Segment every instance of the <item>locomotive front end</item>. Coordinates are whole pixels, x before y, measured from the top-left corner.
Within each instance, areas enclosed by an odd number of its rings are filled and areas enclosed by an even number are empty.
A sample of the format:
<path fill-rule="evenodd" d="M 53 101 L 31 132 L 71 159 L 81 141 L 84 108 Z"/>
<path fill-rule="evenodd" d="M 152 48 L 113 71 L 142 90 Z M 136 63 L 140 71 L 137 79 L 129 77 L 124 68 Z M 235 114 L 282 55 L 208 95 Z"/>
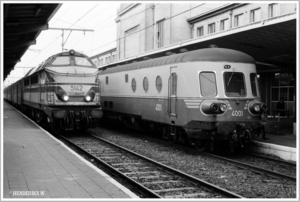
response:
<path fill-rule="evenodd" d="M 89 59 L 89 58 L 84 55 L 71 51 L 54 56 L 48 63 L 45 73 L 45 84 L 46 86 L 44 94 L 46 105 L 47 121 L 52 127 L 54 131 L 81 129 L 86 129 L 98 123 L 103 114 L 100 102 L 100 84 L 97 80 L 97 76 L 98 70 Z"/>

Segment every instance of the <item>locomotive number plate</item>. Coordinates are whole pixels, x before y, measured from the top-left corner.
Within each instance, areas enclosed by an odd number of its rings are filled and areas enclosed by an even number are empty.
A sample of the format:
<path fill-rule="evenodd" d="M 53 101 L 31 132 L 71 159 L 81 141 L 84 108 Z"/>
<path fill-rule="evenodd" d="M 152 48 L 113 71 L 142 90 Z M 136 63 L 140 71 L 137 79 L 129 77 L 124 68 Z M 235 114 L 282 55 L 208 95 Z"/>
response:
<path fill-rule="evenodd" d="M 71 91 L 82 91 L 82 85 L 71 85 Z"/>
<path fill-rule="evenodd" d="M 232 114 L 230 115 L 235 116 L 243 116 L 243 111 L 241 110 L 236 110 L 232 111 Z"/>

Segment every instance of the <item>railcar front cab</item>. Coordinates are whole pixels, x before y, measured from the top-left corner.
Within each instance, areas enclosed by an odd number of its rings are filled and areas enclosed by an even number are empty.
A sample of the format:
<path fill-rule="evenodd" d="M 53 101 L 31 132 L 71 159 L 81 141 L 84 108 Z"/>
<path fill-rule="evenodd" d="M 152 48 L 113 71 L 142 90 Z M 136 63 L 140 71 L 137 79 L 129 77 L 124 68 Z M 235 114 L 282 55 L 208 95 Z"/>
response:
<path fill-rule="evenodd" d="M 264 103 L 260 101 L 260 94 L 259 92 L 257 74 L 254 72 L 244 71 L 241 69 L 238 71 L 234 70 L 230 70 L 230 65 L 225 65 L 224 67 L 225 71 L 215 72 L 222 75 L 223 81 L 218 83 L 214 73 L 203 72 L 199 74 L 201 93 L 204 100 L 200 105 L 200 111 L 209 121 L 198 123 L 200 130 L 191 130 L 187 131 L 189 138 L 195 140 L 194 144 L 202 151 L 207 145 L 204 140 L 210 138 L 213 140 L 228 140 L 231 146 L 243 146 L 243 142 L 251 142 L 255 135 L 259 134 L 261 126 L 260 123 L 262 113 L 266 112 L 267 107 Z M 216 90 L 223 85 L 223 89 Z M 195 125 L 195 123 L 190 123 L 190 126 Z"/>

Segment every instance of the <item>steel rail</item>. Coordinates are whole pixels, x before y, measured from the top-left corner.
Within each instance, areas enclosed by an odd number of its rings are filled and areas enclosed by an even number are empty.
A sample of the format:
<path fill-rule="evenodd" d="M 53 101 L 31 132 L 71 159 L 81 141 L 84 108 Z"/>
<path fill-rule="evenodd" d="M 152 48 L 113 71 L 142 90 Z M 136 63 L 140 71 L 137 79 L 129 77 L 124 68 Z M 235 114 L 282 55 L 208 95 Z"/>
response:
<path fill-rule="evenodd" d="M 296 166 L 296 163 L 295 162 L 280 160 L 282 159 L 278 159 L 267 156 L 257 154 L 249 152 L 244 151 L 243 153 L 247 155 L 249 155 L 263 159 L 265 159 L 276 162 L 284 164 L 290 166 Z"/>
<path fill-rule="evenodd" d="M 126 180 L 133 184 L 146 193 L 149 194 L 150 197 L 157 198 L 161 198 L 161 196 L 160 196 L 154 192 L 153 192 L 149 189 L 145 187 L 141 184 L 128 177 L 121 172 L 117 170 L 105 162 L 99 159 L 99 158 L 77 145 L 73 142 L 67 138 L 61 135 L 60 137 L 70 144 L 78 149 L 84 153 L 86 155 L 91 157 L 89 158 L 92 158 L 102 165 L 104 165 L 104 166 L 118 175 L 122 177 Z"/>
<path fill-rule="evenodd" d="M 226 161 L 232 164 L 234 164 L 238 167 L 251 170 L 253 172 L 263 174 L 263 173 L 268 176 L 275 178 L 282 178 L 297 182 L 296 181 L 296 177 L 291 176 L 287 175 L 272 171 L 258 167 L 254 166 L 244 163 L 227 158 L 212 154 L 208 153 L 203 153 L 208 156 L 209 156 Z"/>
<path fill-rule="evenodd" d="M 221 195 L 230 198 L 245 198 L 235 193 L 222 188 L 200 179 L 180 171 L 168 166 L 153 160 L 147 157 L 141 155 L 135 152 L 129 150 L 125 148 L 108 141 L 96 136 L 92 135 L 89 135 L 101 141 L 105 142 L 118 148 L 142 159 L 152 163 L 161 167 L 167 170 L 175 173 L 182 177 L 183 177 L 194 183 L 198 184 L 208 189 L 212 190 Z"/>

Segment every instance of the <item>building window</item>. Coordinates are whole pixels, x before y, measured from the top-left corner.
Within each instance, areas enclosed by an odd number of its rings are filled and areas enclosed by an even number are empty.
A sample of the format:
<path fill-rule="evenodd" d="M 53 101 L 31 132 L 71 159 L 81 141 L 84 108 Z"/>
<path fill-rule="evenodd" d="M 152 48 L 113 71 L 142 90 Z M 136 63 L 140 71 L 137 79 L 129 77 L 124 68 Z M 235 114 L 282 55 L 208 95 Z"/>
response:
<path fill-rule="evenodd" d="M 269 7 L 269 18 L 271 18 L 277 16 L 278 16 L 278 4 L 270 4 Z"/>
<path fill-rule="evenodd" d="M 217 87 L 215 74 L 212 72 L 203 72 L 199 74 L 200 83 L 201 95 L 207 97 L 215 97 L 217 94 Z"/>
<path fill-rule="evenodd" d="M 251 23 L 255 22 L 260 21 L 261 15 L 261 11 L 259 7 L 258 9 L 252 10 L 250 12 L 250 23 Z"/>
<path fill-rule="evenodd" d="M 220 31 L 227 30 L 229 27 L 229 22 L 228 17 L 227 19 L 221 20 L 220 23 Z"/>
<path fill-rule="evenodd" d="M 243 15 L 244 14 L 238 14 L 240 15 L 236 15 L 234 18 L 234 26 L 237 27 L 242 25 Z"/>
<path fill-rule="evenodd" d="M 109 79 L 108 81 L 108 76 L 106 76 L 106 83 L 108 86 Z"/>
<path fill-rule="evenodd" d="M 131 86 L 134 93 L 136 90 L 136 81 L 133 77 L 131 84 Z"/>
<path fill-rule="evenodd" d="M 210 34 L 215 32 L 215 23 L 212 23 L 208 25 L 208 34 Z"/>
<path fill-rule="evenodd" d="M 156 79 L 156 88 L 158 92 L 161 92 L 162 86 L 162 80 L 160 76 L 157 76 Z"/>
<path fill-rule="evenodd" d="M 157 47 L 159 48 L 164 46 L 164 20 L 160 20 L 162 21 L 157 22 Z"/>
<path fill-rule="evenodd" d="M 271 104 L 270 109 L 277 109 L 277 104 L 280 99 L 283 99 L 285 102 L 285 110 L 288 110 L 289 116 L 292 116 L 294 108 L 295 96 L 296 96 L 295 91 L 295 78 L 292 73 L 282 72 L 284 73 L 277 73 L 273 74 L 271 90 Z"/>
<path fill-rule="evenodd" d="M 147 77 L 144 77 L 143 82 L 143 87 L 146 93 L 148 91 L 149 83 Z"/>
<path fill-rule="evenodd" d="M 199 27 L 197 29 L 197 37 L 203 36 L 204 34 L 204 30 L 203 26 Z"/>

